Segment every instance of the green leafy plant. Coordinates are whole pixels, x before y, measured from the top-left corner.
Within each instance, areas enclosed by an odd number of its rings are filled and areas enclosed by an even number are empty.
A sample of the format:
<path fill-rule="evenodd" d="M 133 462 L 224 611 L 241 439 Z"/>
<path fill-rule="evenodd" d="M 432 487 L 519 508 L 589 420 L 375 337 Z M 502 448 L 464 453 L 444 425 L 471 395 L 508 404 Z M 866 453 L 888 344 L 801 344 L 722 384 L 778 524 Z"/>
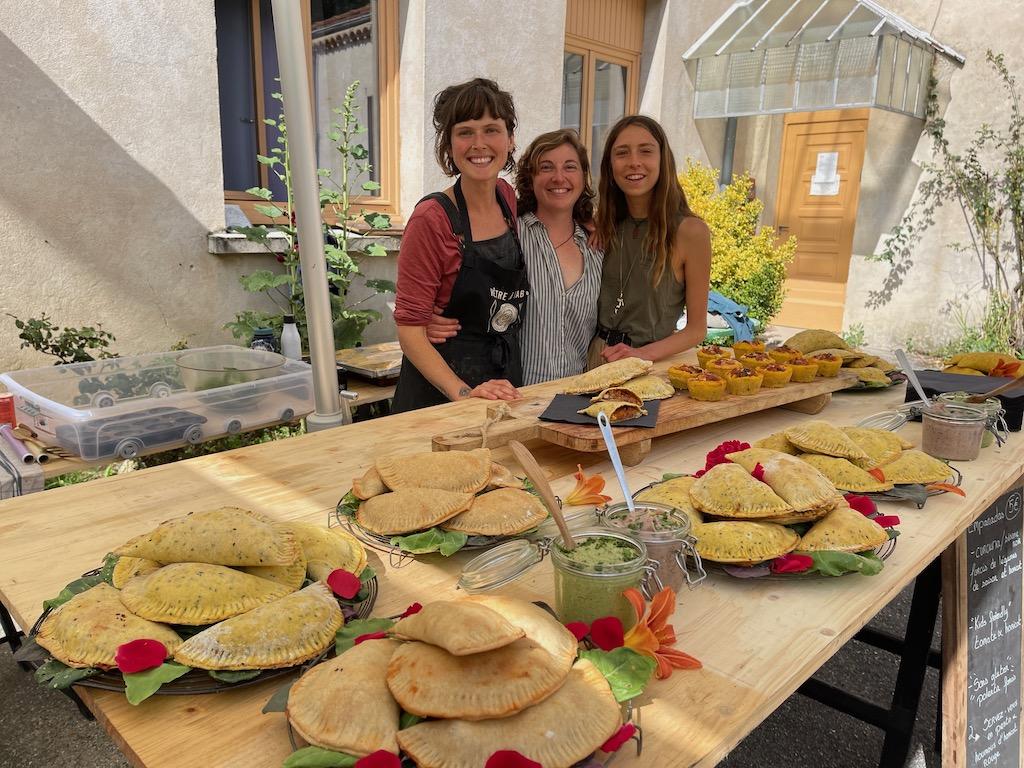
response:
<path fill-rule="evenodd" d="M 858 348 L 864 345 L 866 337 L 865 329 L 863 323 L 854 323 L 849 328 L 842 332 L 841 336 L 845 342 L 853 348 Z"/>
<path fill-rule="evenodd" d="M 762 328 L 780 311 L 785 293 L 786 266 L 792 259 L 796 249 L 796 240 L 793 236 L 781 243 L 777 242 L 777 234 L 772 227 L 758 227 L 764 204 L 751 195 L 753 182 L 749 175 L 735 176 L 730 184 L 717 191 L 718 171 L 690 159 L 679 177 L 691 208 L 710 227 L 712 245 L 711 288 L 736 302 L 747 306 L 749 315 L 760 322 Z"/>
<path fill-rule="evenodd" d="M 340 348 L 354 347 L 370 323 L 380 318 L 380 312 L 359 306 L 374 295 L 396 291 L 393 281 L 364 278 L 350 243 L 354 226 L 360 219 L 373 230 L 390 227 L 390 217 L 380 213 L 362 210 L 358 215 L 353 212 L 351 185 L 356 177 L 371 171 L 367 148 L 355 138 L 366 130 L 357 117 L 356 93 L 360 81 L 355 81 L 347 88 L 342 106 L 333 110 L 338 118 L 327 135 L 340 158 L 339 179 L 333 169 L 319 168 L 321 221 L 333 217 L 337 223 L 337 234 L 323 223 L 335 345 Z M 271 219 L 273 226 L 236 227 L 248 240 L 259 243 L 272 253 L 271 232 L 284 232 L 289 244 L 285 252 L 275 254 L 284 271 L 261 270 L 239 277 L 246 291 L 265 295 L 275 306 L 276 312 L 248 310 L 236 314 L 235 320 L 225 325 L 235 337 L 249 341 L 256 327 L 282 328 L 284 314 L 293 314 L 304 337 L 306 324 L 296 224 L 287 127 L 283 115 L 279 119 L 267 118 L 263 122 L 277 130 L 278 136 L 269 156 L 259 155 L 256 159 L 283 183 L 287 198 L 279 205 L 273 202 L 273 193 L 267 188 L 255 187 L 245 190 L 266 202 L 254 205 L 256 210 Z M 359 301 L 348 303 L 349 289 L 358 277 L 373 292 Z M 371 244 L 362 253 L 372 257 L 384 256 L 387 252 L 378 244 Z M 380 189 L 376 181 L 363 181 L 360 188 L 364 193 Z M 281 93 L 272 93 L 273 98 L 283 103 Z"/>
<path fill-rule="evenodd" d="M 54 365 L 93 361 L 98 358 L 110 358 L 118 356 L 109 349 L 110 343 L 116 340 L 115 336 L 102 328 L 100 324 L 78 328 L 69 326 L 62 328 L 53 324 L 51 318 L 45 313 L 41 313 L 40 317 L 23 320 L 7 312 L 13 320 L 21 340 L 20 348 L 30 348 L 47 355 L 58 358 Z"/>
<path fill-rule="evenodd" d="M 869 293 L 868 307 L 880 307 L 890 302 L 915 264 L 916 248 L 922 234 L 936 223 L 936 211 L 946 204 L 960 209 L 968 235 L 968 243 L 952 242 L 947 247 L 976 261 L 985 300 L 982 313 L 987 329 L 961 328 L 960 348 L 983 349 L 994 343 L 1004 346 L 998 351 L 1021 352 L 1024 348 L 1024 114 L 1021 110 L 1016 78 L 1010 73 L 1003 56 L 987 50 L 986 56 L 1009 100 L 1009 123 L 1001 130 L 983 122 L 963 148 L 954 148 L 945 134 L 946 121 L 938 115 L 937 98 L 931 88 L 924 132 L 931 140 L 934 161 L 922 164 L 923 173 L 916 196 L 898 225 L 891 230 L 880 252 L 867 258 L 888 264 L 889 270 L 880 289 Z"/>

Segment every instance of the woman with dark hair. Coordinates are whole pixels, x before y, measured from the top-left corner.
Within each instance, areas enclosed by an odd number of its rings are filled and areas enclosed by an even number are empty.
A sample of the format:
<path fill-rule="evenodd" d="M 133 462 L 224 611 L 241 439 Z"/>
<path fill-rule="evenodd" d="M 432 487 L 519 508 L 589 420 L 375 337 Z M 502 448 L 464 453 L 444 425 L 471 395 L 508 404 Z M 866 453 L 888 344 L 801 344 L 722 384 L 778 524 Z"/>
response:
<path fill-rule="evenodd" d="M 531 286 L 531 297 L 524 316 L 522 332 L 523 379 L 526 385 L 581 374 L 587 366 L 587 349 L 596 329 L 603 254 L 590 246 L 584 224 L 592 224 L 595 196 L 591 183 L 588 152 L 573 129 L 562 129 L 542 134 L 533 140 L 518 163 L 516 175 L 516 190 L 518 198 L 518 228 Z M 436 316 L 428 329 L 428 339 L 441 344 L 458 329 L 458 323 Z"/>
<path fill-rule="evenodd" d="M 517 388 L 522 382 L 519 336 L 522 315 L 530 291 L 516 227 L 514 192 L 509 184 L 497 178 L 501 170 L 512 170 L 516 116 L 511 96 L 490 80 L 478 78 L 440 91 L 434 102 L 435 149 L 438 162 L 448 176 L 457 176 L 454 186 L 421 199 L 406 226 L 399 255 L 395 318 L 404 358 L 392 408 L 398 412 L 470 397 L 510 400 L 520 398 Z M 458 322 L 459 329 L 443 346 L 430 343 L 426 328 L 436 307 Z"/>
<path fill-rule="evenodd" d="M 632 114 L 619 120 L 608 133 L 602 156 L 596 236 L 606 249 L 598 315 L 598 331 L 590 352 L 591 366 L 632 356 L 656 361 L 696 346 L 705 338 L 711 255 L 710 231 L 704 222 L 691 211 L 678 180 L 674 158 L 663 128 L 652 118 Z M 676 331 L 676 325 L 685 307 L 690 308 L 684 329 Z"/>

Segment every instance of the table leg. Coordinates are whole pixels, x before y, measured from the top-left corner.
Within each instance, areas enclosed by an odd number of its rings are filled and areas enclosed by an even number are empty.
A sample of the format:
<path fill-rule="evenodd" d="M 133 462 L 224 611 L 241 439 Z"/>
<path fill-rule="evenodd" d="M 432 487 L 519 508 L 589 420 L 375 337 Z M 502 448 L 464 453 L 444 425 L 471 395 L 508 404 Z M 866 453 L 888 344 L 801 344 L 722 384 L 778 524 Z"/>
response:
<path fill-rule="evenodd" d="M 2 636 L 0 639 L 8 644 L 12 653 L 18 650 L 21 645 L 21 638 L 24 634 L 17 629 L 11 616 L 4 605 L 0 602 L 0 631 L 2 631 Z"/>
<path fill-rule="evenodd" d="M 624 466 L 635 466 L 641 463 L 646 456 L 650 453 L 652 445 L 650 438 L 642 441 L 619 447 L 620 457 Z"/>

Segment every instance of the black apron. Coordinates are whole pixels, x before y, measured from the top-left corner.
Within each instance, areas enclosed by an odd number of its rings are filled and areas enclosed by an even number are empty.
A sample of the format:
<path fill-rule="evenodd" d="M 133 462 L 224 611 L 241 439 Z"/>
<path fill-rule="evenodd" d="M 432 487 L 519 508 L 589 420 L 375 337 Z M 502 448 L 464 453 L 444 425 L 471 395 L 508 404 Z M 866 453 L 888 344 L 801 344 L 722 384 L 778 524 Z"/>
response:
<path fill-rule="evenodd" d="M 519 334 L 529 289 L 525 263 L 511 211 L 502 195 L 496 191 L 496 196 L 509 229 L 506 233 L 492 240 L 477 242 L 473 240 L 464 196 L 459 179 L 454 186 L 457 208 L 444 193 L 438 192 L 423 198 L 441 203 L 461 244 L 462 263 L 454 283 L 451 296 L 442 316 L 458 319 L 462 329 L 455 336 L 434 347 L 452 370 L 471 388 L 491 379 L 507 379 L 516 387 L 523 385 Z M 404 356 L 391 411 L 402 412 L 448 402 L 447 398 L 424 377 Z M 508 249 L 512 249 L 511 258 L 498 259 L 515 265 L 510 267 L 500 263 L 494 257 L 509 256 Z"/>

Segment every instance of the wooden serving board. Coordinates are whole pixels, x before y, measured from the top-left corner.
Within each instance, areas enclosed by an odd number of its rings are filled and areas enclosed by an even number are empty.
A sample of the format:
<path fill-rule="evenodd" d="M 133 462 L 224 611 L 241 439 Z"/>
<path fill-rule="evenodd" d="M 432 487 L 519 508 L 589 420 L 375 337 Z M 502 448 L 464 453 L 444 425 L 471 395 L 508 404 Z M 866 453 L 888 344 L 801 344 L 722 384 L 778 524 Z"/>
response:
<path fill-rule="evenodd" d="M 837 377 L 817 379 L 809 383 L 792 383 L 777 389 L 764 389 L 752 396 L 729 396 L 718 402 L 697 401 L 682 393 L 661 401 L 657 424 L 654 428 L 614 427 L 613 432 L 623 463 L 632 466 L 638 464 L 651 449 L 651 441 L 658 437 L 775 407 L 783 407 L 805 413 L 818 413 L 827 405 L 833 392 L 855 386 L 858 382 L 856 372 L 841 370 Z M 501 447 L 510 440 L 539 438 L 553 444 L 582 452 L 602 452 L 606 450 L 599 428 L 592 426 L 542 421 L 538 418 L 551 402 L 551 395 L 543 395 L 509 403 L 511 414 L 489 428 L 486 447 Z M 470 429 L 436 435 L 432 441 L 434 450 L 471 450 L 484 444 L 477 430 Z"/>

